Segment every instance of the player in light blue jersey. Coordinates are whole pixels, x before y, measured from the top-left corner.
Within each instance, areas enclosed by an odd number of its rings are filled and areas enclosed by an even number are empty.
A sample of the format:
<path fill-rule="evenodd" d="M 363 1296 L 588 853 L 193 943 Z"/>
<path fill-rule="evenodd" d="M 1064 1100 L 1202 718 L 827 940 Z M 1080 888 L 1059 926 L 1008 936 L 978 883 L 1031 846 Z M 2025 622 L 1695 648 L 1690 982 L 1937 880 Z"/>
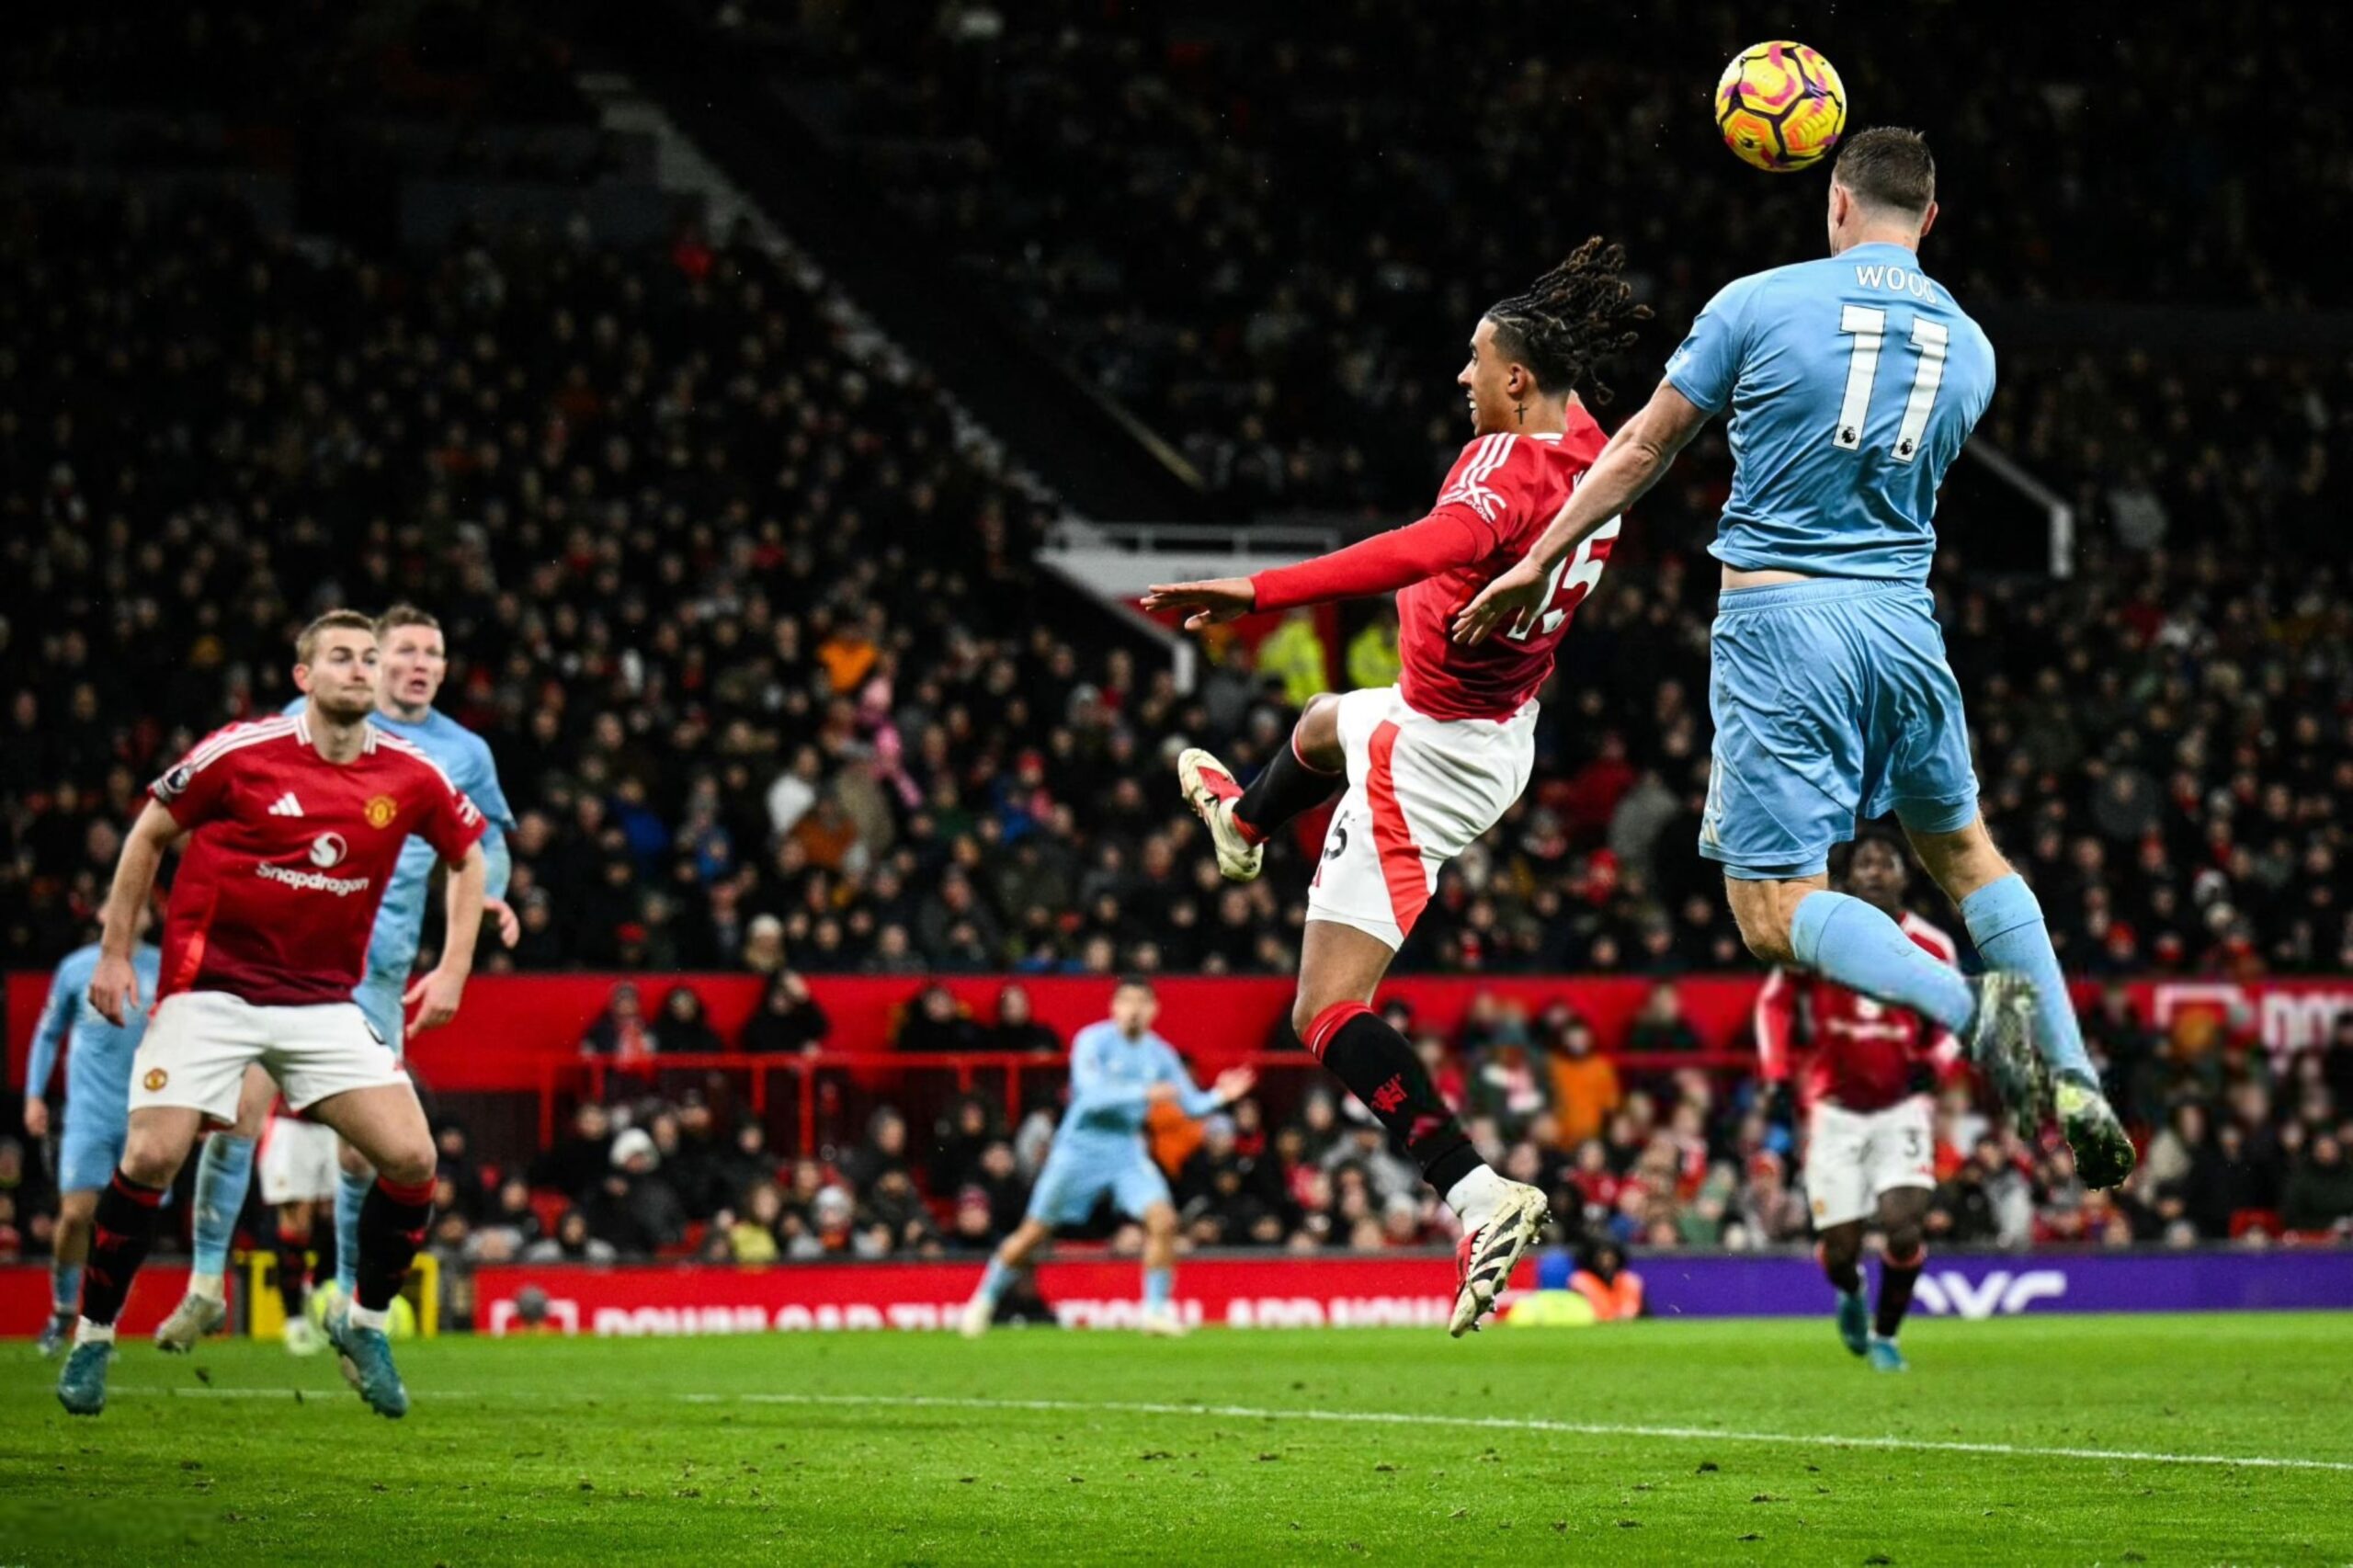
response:
<path fill-rule="evenodd" d="M 71 1040 L 66 1060 L 67 1092 L 57 1156 L 60 1210 L 52 1248 L 52 1316 L 38 1340 L 41 1355 L 51 1358 L 72 1342 L 79 1305 L 82 1267 L 88 1253 L 97 1201 L 123 1154 L 128 1127 L 131 1062 L 147 1024 L 145 1011 L 132 1012 L 119 1027 L 101 1017 L 88 1001 L 89 984 L 101 952 L 96 942 L 74 951 L 59 966 L 35 1030 L 25 1082 L 24 1127 L 34 1140 L 48 1138 L 55 1123 L 46 1096 L 61 1051 Z M 157 994 L 160 954 L 146 934 L 152 916 L 142 909 L 132 962 L 143 996 Z"/>
<path fill-rule="evenodd" d="M 1177 1218 L 1167 1183 L 1146 1146 L 1145 1121 L 1153 1107 L 1165 1102 L 1198 1119 L 1243 1098 L 1256 1083 L 1250 1068 L 1230 1068 L 1206 1091 L 1194 1084 L 1172 1045 L 1151 1029 L 1159 1004 L 1150 983 L 1133 978 L 1120 981 L 1113 994 L 1110 1018 L 1082 1029 L 1072 1042 L 1069 1101 L 1022 1223 L 1000 1244 L 960 1324 L 967 1337 L 985 1334 L 1005 1290 L 1017 1272 L 1031 1266 L 1049 1245 L 1055 1227 L 1083 1222 L 1107 1193 L 1121 1212 L 1142 1222 L 1145 1232 L 1142 1309 L 1139 1325 L 1146 1333 L 1174 1335 L 1185 1331 L 1172 1298 Z"/>
<path fill-rule="evenodd" d="M 1711 551 L 1722 564 L 1710 695 L 1716 736 L 1699 853 L 1724 865 L 1731 905 L 1750 950 L 1768 962 L 1812 967 L 1841 984 L 1933 1017 L 1962 1037 L 2021 1123 L 2032 1124 L 2053 1100 L 2085 1181 L 2112 1187 L 2132 1170 L 2132 1147 L 2097 1086 L 2037 899 L 1992 843 L 1979 812 L 1962 707 L 1927 590 L 1936 493 L 1994 392 L 1995 359 L 1985 335 L 1919 263 L 1917 247 L 1936 219 L 1933 159 L 1916 132 L 1881 128 L 1850 138 L 1834 168 L 1828 207 L 1830 256 L 1734 280 L 1700 312 L 1649 404 L 1620 431 L 1535 548 L 1462 611 L 1455 634 L 1472 642 L 1522 620 L 1547 594 L 1550 574 L 1580 543 L 1645 492 L 1709 418 L 1728 411 L 1734 478 Z M 1973 983 L 1930 958 L 1881 911 L 1825 886 L 1829 848 L 1853 837 L 1857 820 L 1894 812 L 1925 865 L 1959 907 L 1989 971 Z"/>
<path fill-rule="evenodd" d="M 378 619 L 378 701 L 369 722 L 422 749 L 480 811 L 488 826 L 482 842 L 487 861 L 485 914 L 498 920 L 501 939 L 511 948 L 520 936 L 517 919 L 503 900 L 512 865 L 505 835 L 515 825 L 486 742 L 432 706 L 447 672 L 447 648 L 437 619 L 412 605 L 397 605 Z M 156 1344 L 166 1350 L 185 1351 L 225 1319 L 225 1265 L 254 1166 L 256 1142 L 276 1086 L 257 1067 L 249 1072 L 235 1129 L 206 1139 L 195 1184 L 194 1262 L 187 1295 L 156 1332 Z M 420 940 L 436 853 L 423 839 L 412 836 L 404 846 L 398 870 L 387 889 L 371 935 L 366 975 L 353 995 L 370 1026 L 398 1054 L 403 1044 L 405 1000 Z M 355 1287 L 359 1213 L 375 1173 L 346 1144 L 335 1199 L 337 1300 L 348 1301 Z M 289 1324 L 288 1345 L 299 1353 L 316 1343 L 307 1325 Z M 286 711 L 301 710 L 300 698 Z"/>

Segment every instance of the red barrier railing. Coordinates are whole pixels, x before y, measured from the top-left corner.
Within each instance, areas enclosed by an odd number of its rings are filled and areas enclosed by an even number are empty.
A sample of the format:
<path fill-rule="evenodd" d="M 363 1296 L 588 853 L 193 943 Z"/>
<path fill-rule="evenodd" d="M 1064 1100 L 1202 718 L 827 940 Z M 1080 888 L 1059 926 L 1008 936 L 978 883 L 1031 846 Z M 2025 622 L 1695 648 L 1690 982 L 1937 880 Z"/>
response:
<path fill-rule="evenodd" d="M 674 1073 L 745 1074 L 749 1079 L 748 1108 L 764 1123 L 774 1102 L 770 1081 L 780 1074 L 797 1079 L 797 1149 L 804 1153 L 817 1148 L 818 1096 L 811 1090 L 819 1073 L 842 1072 L 873 1081 L 927 1072 L 952 1072 L 958 1096 L 973 1093 L 982 1073 L 1003 1071 L 1006 1125 L 1017 1124 L 1032 1099 L 1025 1095 L 1026 1080 L 1048 1074 L 1058 1086 L 1067 1076 L 1068 1056 L 1004 1051 L 931 1053 L 878 1051 L 827 1051 L 811 1055 L 767 1055 L 734 1052 L 659 1054 L 626 1063 L 606 1057 L 551 1059 L 540 1063 L 538 1119 L 540 1146 L 553 1143 L 561 1119 L 560 1107 L 571 1084 L 581 1084 L 586 1099 L 603 1102 L 614 1077 L 641 1081 Z M 1611 1053 L 1607 1056 L 1622 1076 L 1638 1077 L 1696 1069 L 1715 1074 L 1745 1074 L 1754 1070 L 1756 1058 L 1744 1051 L 1659 1053 Z M 1227 1064 L 1248 1065 L 1262 1074 L 1320 1072 L 1319 1060 L 1299 1051 L 1256 1051 Z"/>

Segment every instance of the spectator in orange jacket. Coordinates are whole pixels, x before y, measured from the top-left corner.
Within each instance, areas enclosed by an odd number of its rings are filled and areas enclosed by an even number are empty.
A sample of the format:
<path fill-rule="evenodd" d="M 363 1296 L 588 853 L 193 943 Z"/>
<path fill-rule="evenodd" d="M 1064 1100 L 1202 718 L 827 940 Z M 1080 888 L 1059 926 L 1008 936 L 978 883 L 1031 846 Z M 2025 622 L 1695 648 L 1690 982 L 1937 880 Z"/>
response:
<path fill-rule="evenodd" d="M 1598 1052 L 1591 1027 L 1564 1004 L 1556 1003 L 1542 1015 L 1541 1032 L 1547 1045 L 1552 1090 L 1552 1109 L 1561 1149 L 1573 1149 L 1599 1133 L 1624 1096 L 1614 1064 Z"/>

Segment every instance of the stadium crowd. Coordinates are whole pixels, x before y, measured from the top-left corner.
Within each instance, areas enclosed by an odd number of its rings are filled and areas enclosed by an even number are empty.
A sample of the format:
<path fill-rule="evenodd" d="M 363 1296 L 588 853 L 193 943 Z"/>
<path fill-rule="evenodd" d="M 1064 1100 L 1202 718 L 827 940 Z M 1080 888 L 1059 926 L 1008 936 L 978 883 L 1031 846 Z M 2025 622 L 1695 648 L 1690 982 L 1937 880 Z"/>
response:
<path fill-rule="evenodd" d="M 1042 1105 L 1009 1126 L 995 1097 L 966 1094 L 941 1106 L 927 1129 L 888 1102 L 835 1143 L 800 1153 L 773 1150 L 760 1122 L 738 1115 L 720 1080 L 659 1087 L 649 1077 L 578 1106 L 564 1134 L 527 1167 L 486 1176 L 457 1126 L 445 1124 L 436 1244 L 459 1273 L 472 1263 L 695 1256 L 711 1261 L 983 1256 L 1017 1224 L 1053 1131 L 1055 1108 Z M 1938 1244 L 1995 1247 L 2262 1244 L 2353 1233 L 2353 1012 L 2324 1047 L 2275 1062 L 2256 1045 L 2196 1026 L 2154 1029 L 2115 986 L 2086 1014 L 2097 1059 L 2121 1109 L 2153 1133 L 2142 1169 L 2117 1193 L 2086 1192 L 2062 1142 L 2027 1142 L 1986 1119 L 1964 1077 L 1948 1078 L 1938 1101 L 1935 1193 L 1927 1224 Z M 1549 1190 L 1566 1243 L 1608 1241 L 1631 1252 L 1790 1246 L 1809 1237 L 1801 1116 L 1738 1074 L 1703 1068 L 1628 1074 L 1594 1048 L 1592 1028 L 1563 1002 L 1531 1018 L 1513 1004 L 1483 998 L 1451 1037 L 1419 1028 L 1401 1003 L 1391 1017 L 1415 1039 L 1444 1093 L 1501 1169 Z M 1253 1096 L 1194 1127 L 1173 1116 L 1154 1131 L 1188 1246 L 1369 1250 L 1425 1245 L 1449 1238 L 1447 1214 L 1370 1119 L 1319 1082 L 1279 1115 Z M 911 1008 L 901 1047 L 937 1049 L 944 1027 L 969 1031 L 954 1047 L 1053 1051 L 1061 1043 L 1013 1006 L 995 1023 Z M 1636 1024 L 1632 1047 L 1653 1054 L 1697 1048 L 1665 983 Z M 1135 1253 L 1142 1232 L 1106 1211 L 1090 1233 L 1116 1253 Z M 824 1043 L 821 1017 L 805 1048 Z"/>
<path fill-rule="evenodd" d="M 85 939 L 142 783 L 209 728 L 286 701 L 289 629 L 325 604 L 418 600 L 441 617 L 454 657 L 442 707 L 489 738 L 517 815 L 511 892 L 524 937 L 483 967 L 640 974 L 584 1048 L 623 1059 L 699 1049 L 813 1050 L 831 1038 L 803 973 L 1286 971 L 1294 966 L 1312 837 L 1279 840 L 1260 881 L 1224 884 L 1168 778 L 1175 748 L 1206 743 L 1249 773 L 1326 680 L 1394 667 L 1386 619 L 1296 619 L 1261 649 L 1216 642 L 1197 689 L 1030 562 L 1055 505 L 795 253 L 688 227 L 654 251 L 472 236 L 407 261 L 264 231 L 240 208 L 9 187 L 0 262 L 0 960 L 38 970 Z M 1542 258 L 1434 215 L 1518 192 L 1561 246 L 1597 227 L 1649 250 L 1643 289 L 1672 324 L 1716 281 L 1671 246 L 1654 178 L 1596 164 L 1591 201 L 1562 208 L 1542 150 L 1588 141 L 1574 64 L 1530 65 L 1504 85 L 1526 134 L 1360 92 L 1399 53 L 1441 59 L 1421 12 L 1363 0 L 1378 45 L 1186 59 L 1096 30 L 1013 29 L 1014 69 L 981 74 L 919 26 L 881 47 L 892 6 L 856 8 L 871 117 L 990 149 L 981 183 L 893 179 L 933 231 L 1010 262 L 1001 280 L 1038 324 L 1245 502 L 1407 510 L 1427 495 L 1461 434 L 1444 371 L 1478 306 Z M 2331 536 L 2353 460 L 2348 369 L 2299 358 L 2207 376 L 2090 354 L 2021 358 L 1987 432 L 2075 503 L 2086 528 L 2075 576 L 2063 582 L 1972 571 L 1964 515 L 1936 581 L 1995 827 L 2035 879 L 2070 969 L 2097 974 L 2353 971 L 2346 823 L 2353 818 L 2353 586 Z M 1747 964 L 1694 839 L 1706 778 L 1709 563 L 1699 552 L 1727 466 L 1716 436 L 1645 506 L 1564 646 L 1528 797 L 1446 875 L 1401 968 L 1675 974 Z M 775 1151 L 721 1098 L 631 1093 L 590 1108 L 538 1165 L 492 1181 L 449 1127 L 438 1243 L 451 1257 L 979 1251 L 1018 1215 L 1051 1108 L 1007 1128 L 974 1101 L 927 1131 L 885 1110 L 841 1147 Z M 1942 1117 L 1936 1233 L 1952 1240 L 2119 1242 L 2329 1230 L 2353 1210 L 2346 1164 L 2353 1032 L 2291 1062 L 2168 1038 L 2107 1010 L 2093 1020 L 2113 1090 L 2151 1146 L 2122 1194 L 2085 1195 L 2060 1149 L 2022 1146 L 1952 1094 Z M 1492 1013 L 1461 1038 L 1422 1040 L 1500 1165 L 1554 1189 L 1577 1231 L 1644 1246 L 1780 1244 L 1806 1230 L 1790 1129 L 1737 1078 L 1695 1071 L 1624 1083 L 1574 1015 Z M 1426 1194 L 1340 1103 L 1313 1095 L 1277 1118 L 1255 1101 L 1205 1125 L 1175 1177 L 1193 1243 L 1302 1247 L 1415 1244 L 1439 1233 Z M 1999 296 L 2062 261 L 2086 293 L 2125 292 L 2115 232 L 2084 203 L 1955 203 L 1957 279 Z M 2134 295 L 2202 301 L 2227 277 L 2279 303 L 2329 301 L 2341 278 L 2281 275 L 2259 225 L 2199 222 Z M 721 1041 L 666 972 L 747 969 L 772 983 L 743 1040 Z M 949 1005 L 917 1008 L 903 1048 L 1061 1046 L 1020 1013 L 969 1019 Z M 39 1162 L 0 1139 L 0 1246 L 41 1247 L 47 1210 Z M 1083 214 L 1045 209 L 1001 185 L 1014 167 L 1103 199 Z M 2202 188 L 2245 209 L 2297 169 L 2234 164 Z M 1984 180 L 1982 113 L 1958 113 L 1949 169 Z M 1302 204 L 1292 160 L 1314 156 L 1346 176 Z M 1115 111 L 1130 136 L 1072 138 L 1073 116 Z M 1711 146 L 1691 200 L 1743 176 Z M 1196 158 L 1223 102 L 1248 134 Z M 2342 194 L 2322 181 L 2302 219 L 2341 225 Z M 1672 983 L 1643 1027 L 1675 1048 Z M 1408 122 L 1425 152 L 1368 157 Z M 1654 119 L 1688 112 L 1656 85 Z"/>
<path fill-rule="evenodd" d="M 1251 6 L 1126 6 L 905 0 L 850 7 L 779 30 L 776 51 L 824 86 L 814 109 L 917 228 L 983 278 L 1065 359 L 1181 447 L 1211 486 L 1253 506 L 1395 509 L 1427 498 L 1421 454 L 1461 440 L 1450 375 L 1476 313 L 1595 232 L 1624 241 L 1669 334 L 1733 275 L 1819 249 L 1819 188 L 1768 182 L 1727 155 L 1711 134 L 1696 60 L 1726 59 L 1754 41 L 1722 8 L 1679 1 L 1563 20 L 1545 6 L 1490 6 L 1474 23 L 1406 0 L 1352 0 L 1304 38 Z M 2096 300 L 2307 308 L 2343 302 L 2344 282 L 2313 259 L 2353 226 L 2339 133 L 2312 117 L 2346 17 L 2315 17 L 2316 38 L 2236 39 L 2231 70 L 2217 70 L 2203 40 L 2234 23 L 2229 6 L 2199 0 L 2164 29 L 2018 29 L 2002 9 L 1942 6 L 1929 29 L 1907 13 L 1851 11 L 1807 35 L 1837 63 L 1861 123 L 1928 121 L 1946 204 L 1926 265 L 1969 305 Z M 1942 83 L 1934 110 L 1910 103 L 1904 83 Z M 1974 53 L 2002 64 L 1956 79 L 1947 62 Z M 2162 452 L 2120 445 L 2115 458 L 2157 467 Z M 2006 362 L 2013 400 L 2039 367 Z M 1648 365 L 1618 378 L 1639 395 L 1649 388 Z M 2270 431 L 2292 471 L 2297 437 Z M 2062 445 L 2074 399 L 2054 397 Z M 2322 373 L 2344 401 L 2343 367 Z"/>

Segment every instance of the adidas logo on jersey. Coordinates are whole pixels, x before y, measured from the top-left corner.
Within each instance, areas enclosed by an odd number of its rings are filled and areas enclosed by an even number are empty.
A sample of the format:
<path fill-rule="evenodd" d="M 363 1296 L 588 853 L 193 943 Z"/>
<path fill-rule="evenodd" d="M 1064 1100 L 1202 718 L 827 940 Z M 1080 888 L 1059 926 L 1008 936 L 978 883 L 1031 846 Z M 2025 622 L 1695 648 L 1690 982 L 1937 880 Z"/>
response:
<path fill-rule="evenodd" d="M 268 814 L 288 817 L 301 817 L 304 813 L 297 797 L 289 790 L 268 808 Z"/>

